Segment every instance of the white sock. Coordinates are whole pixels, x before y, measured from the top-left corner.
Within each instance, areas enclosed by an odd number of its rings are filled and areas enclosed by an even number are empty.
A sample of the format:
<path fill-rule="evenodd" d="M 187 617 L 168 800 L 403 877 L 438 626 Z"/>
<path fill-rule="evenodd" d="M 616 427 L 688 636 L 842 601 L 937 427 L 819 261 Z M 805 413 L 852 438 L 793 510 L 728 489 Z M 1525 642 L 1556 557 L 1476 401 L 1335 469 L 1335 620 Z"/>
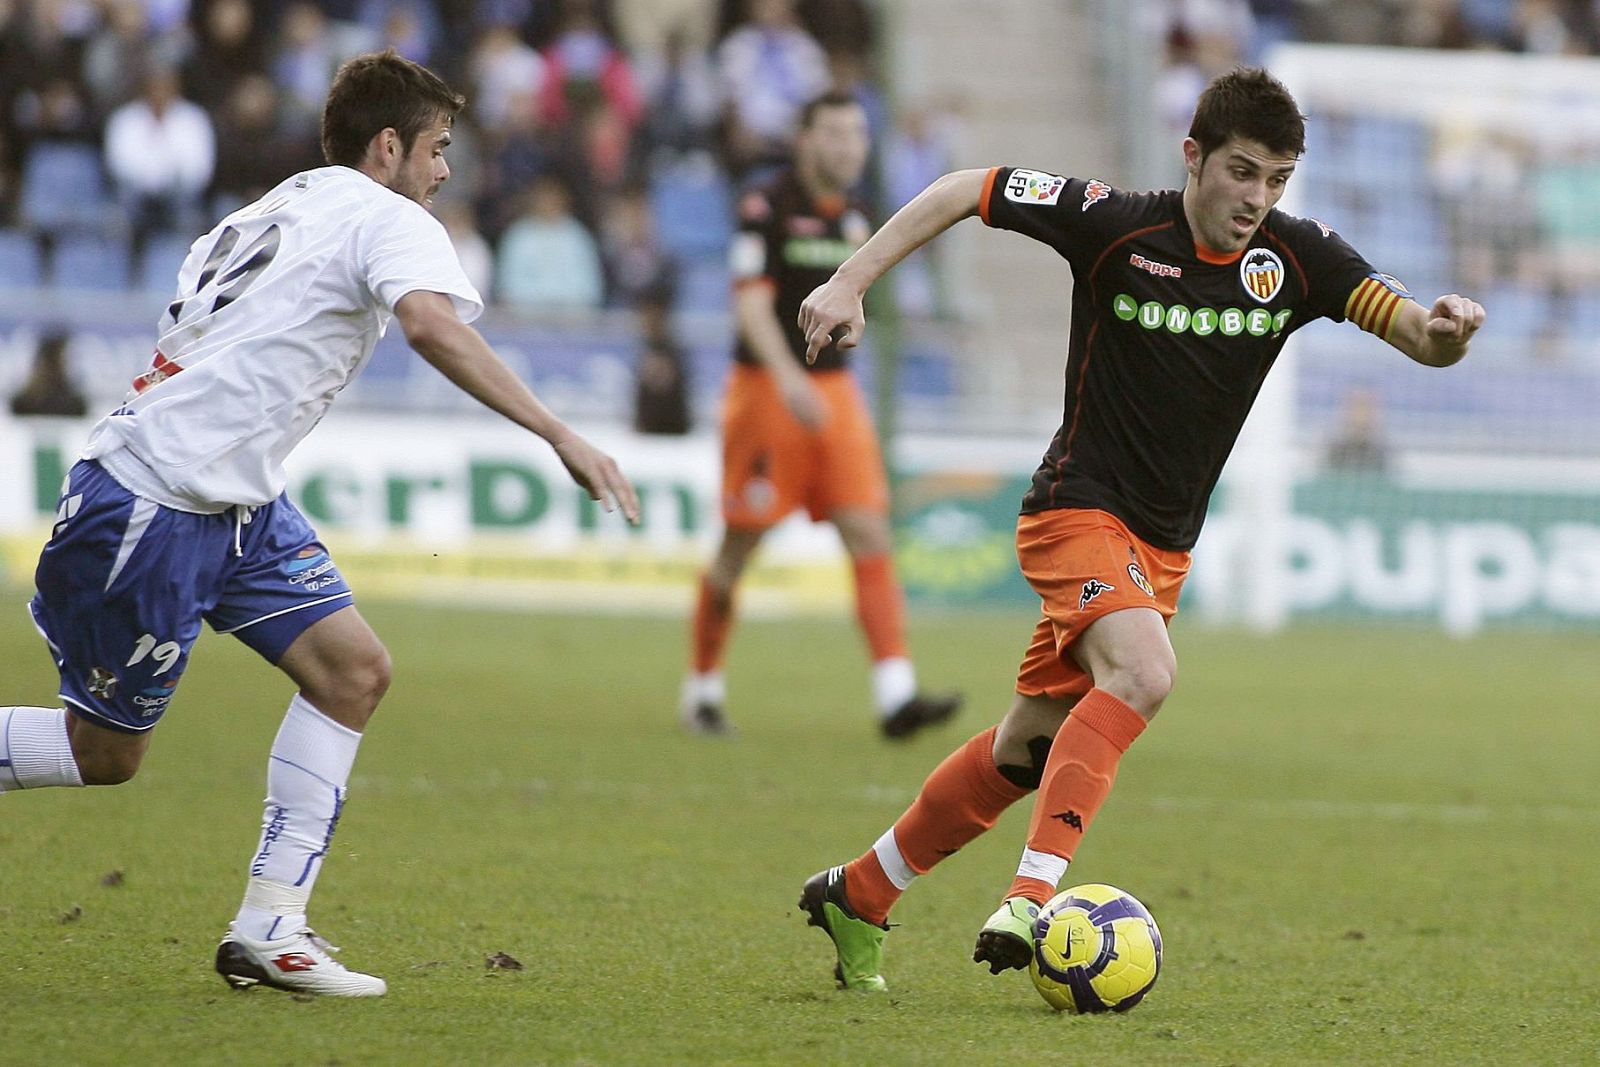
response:
<path fill-rule="evenodd" d="M 699 705 L 709 703 L 721 708 L 726 703 L 726 685 L 723 673 L 719 670 L 704 673 L 692 672 L 685 678 L 682 695 L 683 706 L 691 709 Z"/>
<path fill-rule="evenodd" d="M 66 725 L 67 712 L 62 708 L 12 706 L 0 708 L 0 792 L 55 786 L 82 787 L 83 783 L 71 748 Z"/>
<path fill-rule="evenodd" d="M 888 879 L 898 889 L 904 892 L 918 875 L 905 860 L 898 846 L 892 825 L 877 841 L 874 846 L 874 851 Z"/>
<path fill-rule="evenodd" d="M 1046 882 L 1053 887 L 1058 885 L 1065 875 L 1070 860 L 1050 854 L 1033 850 L 1025 847 L 1017 872 L 1018 876 L 1036 879 Z"/>
<path fill-rule="evenodd" d="M 234 925 L 235 931 L 253 939 L 267 940 L 297 932 L 305 923 L 306 904 L 337 824 L 361 734 L 333 721 L 296 694 L 272 747 L 267 776 L 268 789 L 261 839 L 252 862 L 244 901 Z"/>
<path fill-rule="evenodd" d="M 916 680 L 914 668 L 910 660 L 904 657 L 891 657 L 875 662 L 872 672 L 872 683 L 875 699 L 880 715 L 886 717 L 894 713 L 916 694 Z"/>

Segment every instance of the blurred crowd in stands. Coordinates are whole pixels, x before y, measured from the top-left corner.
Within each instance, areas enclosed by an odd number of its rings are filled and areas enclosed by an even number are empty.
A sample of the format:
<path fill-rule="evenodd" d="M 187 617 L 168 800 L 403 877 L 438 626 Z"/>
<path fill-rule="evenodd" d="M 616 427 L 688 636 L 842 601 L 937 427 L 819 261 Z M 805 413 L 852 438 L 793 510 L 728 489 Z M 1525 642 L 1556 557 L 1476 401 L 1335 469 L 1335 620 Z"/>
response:
<path fill-rule="evenodd" d="M 449 158 L 454 173 L 435 203 L 472 279 L 500 307 L 541 313 L 635 307 L 671 352 L 670 311 L 725 312 L 729 301 L 725 254 L 736 189 L 783 162 L 801 104 L 828 88 L 854 92 L 867 108 L 877 150 L 864 195 L 883 218 L 951 166 L 961 107 L 897 98 L 892 112 L 875 66 L 884 29 L 877 0 L 88 0 L 0 0 L 0 291 L 52 286 L 167 294 L 191 239 L 295 170 L 321 164 L 317 133 L 323 96 L 340 61 L 360 51 L 390 47 L 435 69 L 469 98 Z M 1166 44 L 1156 105 L 1173 133 L 1185 132 L 1195 98 L 1211 76 L 1287 40 L 1579 55 L 1600 54 L 1600 0 L 1139 0 L 1149 36 Z M 1420 176 L 1437 215 L 1410 243 L 1450 241 L 1463 288 L 1522 283 L 1534 292 L 1555 248 L 1575 244 L 1581 270 L 1562 270 L 1563 285 L 1599 278 L 1600 148 L 1559 170 L 1504 132 L 1418 130 Z M 912 259 L 896 273 L 895 298 L 914 318 L 950 314 L 935 261 Z M 1479 204 L 1530 187 L 1560 232 L 1541 236 L 1539 217 L 1486 225 Z M 1386 131 L 1358 129 L 1352 138 L 1377 153 L 1391 152 Z M 1553 296 L 1534 294 L 1529 318 L 1550 322 Z"/>
<path fill-rule="evenodd" d="M 872 75 L 876 22 L 867 0 L 302 0 L 269 4 L 238 0 L 0 0 L 0 284 L 66 283 L 88 288 L 166 290 L 191 238 L 297 169 L 321 165 L 317 134 L 322 101 L 339 62 L 358 52 L 389 47 L 436 70 L 470 99 L 448 157 L 454 173 L 435 203 L 479 289 L 504 306 L 533 310 L 634 306 L 643 296 L 709 310 L 726 306 L 724 251 L 731 199 L 739 183 L 783 162 L 801 104 L 831 87 L 854 91 L 868 107 L 880 144 L 895 154 L 888 183 L 900 194 L 942 170 L 932 131 L 915 113 L 894 130 Z"/>

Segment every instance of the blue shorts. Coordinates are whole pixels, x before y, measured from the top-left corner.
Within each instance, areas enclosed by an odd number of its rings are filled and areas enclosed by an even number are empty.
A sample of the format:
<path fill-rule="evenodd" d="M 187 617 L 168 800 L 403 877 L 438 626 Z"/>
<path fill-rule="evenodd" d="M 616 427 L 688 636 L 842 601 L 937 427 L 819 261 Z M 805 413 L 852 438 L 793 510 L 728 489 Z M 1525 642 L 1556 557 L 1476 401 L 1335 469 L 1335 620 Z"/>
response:
<path fill-rule="evenodd" d="M 174 510 L 132 494 L 94 461 L 80 461 L 72 468 L 63 491 L 52 536 L 40 556 L 31 613 L 58 663 L 62 696 L 74 713 L 99 726 L 137 734 L 151 729 L 168 707 L 204 621 L 219 633 L 232 634 L 274 664 L 297 637 L 318 620 L 353 603 L 352 592 L 306 519 L 284 495 L 262 507 L 206 515 Z"/>

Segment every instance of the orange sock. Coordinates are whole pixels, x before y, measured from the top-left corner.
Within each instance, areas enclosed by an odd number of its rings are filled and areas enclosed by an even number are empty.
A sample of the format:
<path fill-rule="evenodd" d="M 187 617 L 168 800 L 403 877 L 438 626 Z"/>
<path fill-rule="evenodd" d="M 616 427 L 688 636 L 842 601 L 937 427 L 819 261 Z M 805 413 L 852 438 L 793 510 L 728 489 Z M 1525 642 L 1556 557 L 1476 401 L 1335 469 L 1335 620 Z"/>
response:
<path fill-rule="evenodd" d="M 876 556 L 853 559 L 857 616 L 866 637 L 872 660 L 876 662 L 889 658 L 906 657 L 904 597 L 895 575 L 891 555 Z"/>
<path fill-rule="evenodd" d="M 1056 893 L 1056 882 L 1044 876 L 1046 867 L 1058 880 L 1112 787 L 1121 756 L 1144 729 L 1146 722 L 1133 708 L 1104 690 L 1092 689 L 1075 707 L 1054 738 L 1034 806 L 1023 863 L 1006 897 L 1023 896 L 1041 904 Z M 1038 862 L 1031 862 L 1033 853 L 1044 854 Z"/>
<path fill-rule="evenodd" d="M 948 757 L 929 775 L 916 799 L 874 847 L 846 866 L 846 893 L 853 911 L 869 921 L 881 923 L 909 882 L 993 826 L 1005 809 L 1030 791 L 1001 776 L 994 762 L 993 750 L 996 728 L 992 727 L 970 739 Z"/>
<path fill-rule="evenodd" d="M 698 597 L 692 621 L 692 651 L 694 671 L 702 674 L 715 670 L 720 666 L 734 614 L 733 594 L 721 595 L 710 584 L 706 577 L 702 576 L 699 585 Z"/>

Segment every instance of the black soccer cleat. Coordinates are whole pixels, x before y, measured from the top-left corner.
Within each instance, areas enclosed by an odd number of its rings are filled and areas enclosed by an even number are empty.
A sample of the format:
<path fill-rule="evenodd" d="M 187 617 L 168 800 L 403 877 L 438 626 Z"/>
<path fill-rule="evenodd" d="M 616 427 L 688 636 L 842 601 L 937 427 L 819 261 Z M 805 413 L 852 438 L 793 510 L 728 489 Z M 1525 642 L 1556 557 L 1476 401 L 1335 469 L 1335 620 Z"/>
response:
<path fill-rule="evenodd" d="M 721 705 L 707 701 L 702 701 L 684 708 L 681 718 L 685 727 L 691 732 L 706 735 L 730 735 L 735 731 L 732 724 Z"/>
<path fill-rule="evenodd" d="M 902 740 L 927 727 L 938 725 L 952 718 L 965 701 L 961 693 L 951 692 L 937 695 L 916 694 L 892 713 L 881 720 L 881 727 L 884 737 L 893 740 Z"/>

